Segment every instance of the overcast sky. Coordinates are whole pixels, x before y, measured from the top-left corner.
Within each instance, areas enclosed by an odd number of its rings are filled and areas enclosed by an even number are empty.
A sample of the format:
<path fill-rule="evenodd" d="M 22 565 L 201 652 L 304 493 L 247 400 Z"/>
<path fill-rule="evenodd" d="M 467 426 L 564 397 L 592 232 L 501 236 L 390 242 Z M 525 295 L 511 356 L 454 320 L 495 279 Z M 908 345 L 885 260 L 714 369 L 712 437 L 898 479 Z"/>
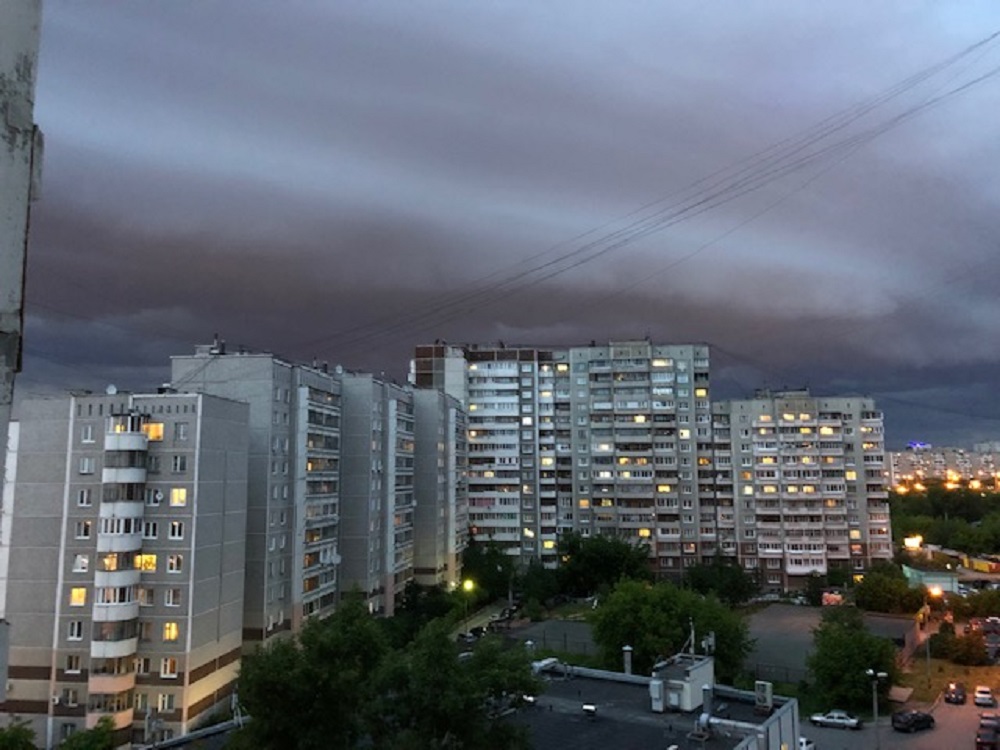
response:
<path fill-rule="evenodd" d="M 35 116 L 46 134 L 43 197 L 34 210 L 28 274 L 26 357 L 20 396 L 55 388 L 148 388 L 168 378 L 168 358 L 220 334 L 230 344 L 403 377 L 414 345 L 437 339 L 555 345 L 648 336 L 657 341 L 713 343 L 715 395 L 744 396 L 759 387 L 808 386 L 818 394 L 862 393 L 875 396 L 885 411 L 891 448 L 915 439 L 954 444 L 1000 438 L 1000 129 L 1000 22 L 997 2 L 543 2 L 195 2 L 46 2 Z"/>

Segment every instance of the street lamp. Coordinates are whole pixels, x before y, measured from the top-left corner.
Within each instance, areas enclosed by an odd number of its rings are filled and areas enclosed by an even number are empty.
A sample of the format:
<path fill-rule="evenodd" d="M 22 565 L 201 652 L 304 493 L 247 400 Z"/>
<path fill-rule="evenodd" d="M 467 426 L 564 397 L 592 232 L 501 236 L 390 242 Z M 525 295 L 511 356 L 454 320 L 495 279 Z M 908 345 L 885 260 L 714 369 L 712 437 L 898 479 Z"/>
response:
<path fill-rule="evenodd" d="M 880 680 L 888 679 L 888 673 L 871 669 L 867 669 L 865 673 L 871 681 L 872 689 L 872 697 L 874 722 L 876 741 L 876 750 L 881 750 L 879 725 L 878 724 L 878 687 Z"/>
<path fill-rule="evenodd" d="M 926 619 L 924 632 L 925 642 L 927 684 L 929 689 L 931 683 L 930 660 L 930 642 L 931 638 L 930 627 L 930 605 L 927 597 L 936 599 L 942 596 L 943 592 L 940 586 L 935 585 L 928 588 L 924 603 L 926 614 Z"/>
<path fill-rule="evenodd" d="M 465 579 L 462 584 L 463 591 L 465 592 L 464 598 L 465 614 L 463 621 L 463 631 L 467 628 L 469 616 L 469 600 L 475 587 L 475 582 L 471 579 Z"/>

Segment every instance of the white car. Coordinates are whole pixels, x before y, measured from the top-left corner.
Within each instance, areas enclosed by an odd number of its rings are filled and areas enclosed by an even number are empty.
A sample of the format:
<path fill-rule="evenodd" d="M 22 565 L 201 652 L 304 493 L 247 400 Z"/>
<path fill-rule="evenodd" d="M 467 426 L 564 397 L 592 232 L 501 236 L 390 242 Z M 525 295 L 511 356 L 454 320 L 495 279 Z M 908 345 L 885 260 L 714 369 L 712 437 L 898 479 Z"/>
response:
<path fill-rule="evenodd" d="M 996 700 L 993 695 L 991 688 L 987 686 L 980 685 L 975 687 L 974 698 L 974 704 L 977 706 L 996 707 Z"/>
<path fill-rule="evenodd" d="M 861 719 L 842 710 L 834 710 L 824 713 L 813 714 L 810 718 L 810 722 L 817 726 L 840 728 L 860 729 L 862 725 Z"/>
<path fill-rule="evenodd" d="M 812 740 L 800 735 L 798 745 L 798 750 L 816 750 L 816 743 Z"/>

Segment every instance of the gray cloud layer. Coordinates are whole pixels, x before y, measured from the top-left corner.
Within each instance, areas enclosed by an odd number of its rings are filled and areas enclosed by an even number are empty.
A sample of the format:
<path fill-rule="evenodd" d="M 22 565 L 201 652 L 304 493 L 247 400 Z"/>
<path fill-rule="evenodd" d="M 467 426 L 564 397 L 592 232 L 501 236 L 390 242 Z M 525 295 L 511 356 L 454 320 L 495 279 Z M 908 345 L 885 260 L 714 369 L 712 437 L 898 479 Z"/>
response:
<path fill-rule="evenodd" d="M 718 382 L 730 396 L 763 385 L 809 385 L 818 392 L 861 391 L 882 396 L 891 438 L 966 442 L 1000 432 L 997 406 L 999 252 L 996 117 L 1000 76 L 995 76 L 850 149 L 835 151 L 745 195 L 617 248 L 607 237 L 674 203 L 654 203 L 711 174 L 720 188 L 739 178 L 724 170 L 947 59 L 1000 27 L 1000 10 L 992 3 L 433 3 L 269 3 L 47 3 L 36 116 L 47 135 L 44 201 L 37 206 L 29 267 L 28 357 L 21 388 L 120 386 L 145 387 L 166 377 L 166 358 L 219 331 L 232 343 L 401 375 L 413 344 L 437 338 L 552 343 L 648 335 L 660 340 L 705 340 L 717 345 Z M 907 89 L 812 148 L 843 143 L 1000 66 L 999 39 Z M 601 257 L 575 268 L 553 259 L 593 243 Z M 548 262 L 554 264 L 490 293 L 489 284 Z"/>

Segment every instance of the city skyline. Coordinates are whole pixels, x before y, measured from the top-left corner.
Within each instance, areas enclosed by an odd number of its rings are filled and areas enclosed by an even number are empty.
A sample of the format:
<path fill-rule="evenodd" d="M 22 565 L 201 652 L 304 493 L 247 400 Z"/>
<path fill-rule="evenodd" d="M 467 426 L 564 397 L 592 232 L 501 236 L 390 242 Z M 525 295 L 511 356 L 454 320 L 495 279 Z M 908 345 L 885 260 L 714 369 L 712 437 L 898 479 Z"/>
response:
<path fill-rule="evenodd" d="M 1000 11 L 985 3 L 950 6 L 851 3 L 825 8 L 788 3 L 726 4 L 724 10 L 638 4 L 616 13 L 602 6 L 337 5 L 276 9 L 265 3 L 243 4 L 239 15 L 224 6 L 47 3 L 45 7 L 35 116 L 47 138 L 42 199 L 34 208 L 28 267 L 25 365 L 17 386 L 23 394 L 107 385 L 141 389 L 168 379 L 165 358 L 222 334 L 230 343 L 307 362 L 315 358 L 402 379 L 413 345 L 437 339 L 563 346 L 648 336 L 655 341 L 712 344 L 720 397 L 750 397 L 755 388 L 809 387 L 815 394 L 870 394 L 886 414 L 888 449 L 915 439 L 966 445 L 998 436 L 1000 419 L 991 395 L 998 378 L 995 241 L 989 231 L 1000 197 L 988 167 L 998 150 L 985 114 L 997 101 Z"/>

